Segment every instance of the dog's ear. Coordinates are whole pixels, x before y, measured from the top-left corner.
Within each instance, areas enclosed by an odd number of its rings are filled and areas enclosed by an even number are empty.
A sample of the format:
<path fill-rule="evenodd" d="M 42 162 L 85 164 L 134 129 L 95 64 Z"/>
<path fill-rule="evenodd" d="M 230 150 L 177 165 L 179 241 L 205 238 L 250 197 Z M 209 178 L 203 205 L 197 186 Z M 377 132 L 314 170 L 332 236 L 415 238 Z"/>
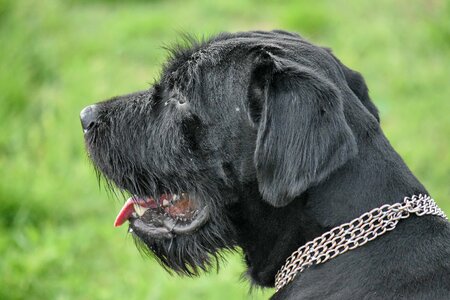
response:
<path fill-rule="evenodd" d="M 341 94 L 334 84 L 312 70 L 288 59 L 278 57 L 269 53 L 259 56 L 252 72 L 248 92 L 248 107 L 249 117 L 258 130 L 254 159 L 260 192 L 265 200 L 274 206 L 279 207 L 286 205 L 294 198 L 310 187 L 319 183 L 356 154 L 357 150 L 356 142 L 344 116 Z"/>

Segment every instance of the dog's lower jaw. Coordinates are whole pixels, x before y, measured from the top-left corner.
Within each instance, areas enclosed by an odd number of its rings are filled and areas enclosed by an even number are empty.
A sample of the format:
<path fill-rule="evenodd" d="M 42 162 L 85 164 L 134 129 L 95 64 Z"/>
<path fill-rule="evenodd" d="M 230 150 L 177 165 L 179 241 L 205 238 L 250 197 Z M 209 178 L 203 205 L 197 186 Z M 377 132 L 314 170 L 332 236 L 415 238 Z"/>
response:
<path fill-rule="evenodd" d="M 156 239 L 171 239 L 175 237 L 175 235 L 186 235 L 193 234 L 203 226 L 209 219 L 209 215 L 207 207 L 203 207 L 193 219 L 189 222 L 185 224 L 175 219 L 168 217 L 163 218 L 158 226 L 154 226 L 156 224 L 146 223 L 139 218 L 130 218 L 130 229 L 132 229 L 132 232 L 139 237 L 146 237 Z"/>
<path fill-rule="evenodd" d="M 138 247 L 144 252 L 156 258 L 169 273 L 175 272 L 179 275 L 196 276 L 207 271 L 212 267 L 217 266 L 221 258 L 223 250 L 234 250 L 236 244 L 233 229 L 229 224 L 227 217 L 219 214 L 208 205 L 197 205 L 193 214 L 187 219 L 177 219 L 175 215 L 171 215 L 170 206 L 165 207 L 170 211 L 167 213 L 161 213 L 161 209 L 148 209 L 140 218 L 130 217 L 130 225 L 131 233 Z"/>
<path fill-rule="evenodd" d="M 230 228 L 223 228 L 213 220 L 209 220 L 198 230 L 189 234 L 178 234 L 170 232 L 164 232 L 156 238 L 152 237 L 147 234 L 141 234 L 138 229 L 139 223 L 134 222 L 132 226 L 133 230 L 132 234 L 138 247 L 146 253 L 156 258 L 169 273 L 175 272 L 179 275 L 196 276 L 208 271 L 212 267 L 217 266 L 224 250 L 234 250 L 236 243 L 234 239 L 234 234 Z"/>

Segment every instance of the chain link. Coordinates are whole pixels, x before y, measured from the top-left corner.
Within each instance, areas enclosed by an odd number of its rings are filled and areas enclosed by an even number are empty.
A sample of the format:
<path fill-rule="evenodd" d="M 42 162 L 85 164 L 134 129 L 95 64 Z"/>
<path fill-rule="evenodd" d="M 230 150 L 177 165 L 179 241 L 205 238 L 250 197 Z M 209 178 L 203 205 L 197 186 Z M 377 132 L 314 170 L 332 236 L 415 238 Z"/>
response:
<path fill-rule="evenodd" d="M 275 287 L 277 291 L 293 280 L 295 276 L 314 264 L 321 264 L 339 255 L 363 245 L 381 235 L 395 228 L 399 220 L 407 218 L 412 214 L 419 216 L 428 215 L 435 215 L 447 219 L 444 213 L 430 196 L 420 194 L 419 196 L 405 197 L 403 203 L 387 204 L 374 209 L 349 222 L 334 228 L 297 249 L 286 261 L 275 277 Z"/>

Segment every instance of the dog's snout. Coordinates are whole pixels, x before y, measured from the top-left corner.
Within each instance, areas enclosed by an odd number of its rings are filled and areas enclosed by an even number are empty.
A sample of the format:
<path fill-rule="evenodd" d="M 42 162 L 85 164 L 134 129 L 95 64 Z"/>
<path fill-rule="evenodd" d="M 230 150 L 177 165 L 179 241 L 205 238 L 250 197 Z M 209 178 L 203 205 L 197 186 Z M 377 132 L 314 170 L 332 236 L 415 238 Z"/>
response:
<path fill-rule="evenodd" d="M 97 110 L 96 105 L 92 105 L 85 107 L 80 113 L 80 118 L 82 126 L 84 132 L 87 132 L 95 123 L 97 119 Z"/>

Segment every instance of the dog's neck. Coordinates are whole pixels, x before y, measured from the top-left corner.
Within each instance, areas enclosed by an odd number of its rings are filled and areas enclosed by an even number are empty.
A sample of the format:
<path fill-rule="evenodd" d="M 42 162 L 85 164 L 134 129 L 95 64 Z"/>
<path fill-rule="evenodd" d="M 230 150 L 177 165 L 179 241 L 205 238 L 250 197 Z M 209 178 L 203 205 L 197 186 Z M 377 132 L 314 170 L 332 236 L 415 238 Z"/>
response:
<path fill-rule="evenodd" d="M 381 132 L 379 136 L 373 137 L 376 141 L 359 144 L 359 154 L 318 185 L 309 189 L 288 205 L 282 208 L 274 208 L 263 201 L 260 196 L 256 182 L 249 184 L 245 187 L 248 197 L 239 201 L 239 208 L 232 210 L 232 219 L 235 226 L 239 226 L 240 235 L 238 241 L 246 256 L 246 260 L 249 267 L 248 274 L 256 284 L 266 286 L 273 286 L 275 274 L 284 263 L 286 258 L 300 246 L 336 226 L 349 221 L 367 211 L 387 203 L 401 202 L 404 197 L 427 192 L 420 182 L 415 178 L 399 156 L 392 148 Z"/>
<path fill-rule="evenodd" d="M 325 181 L 317 186 L 308 189 L 308 208 L 313 217 L 325 228 L 330 228 L 349 221 L 367 211 L 385 204 L 390 204 L 402 201 L 405 196 L 410 196 L 414 194 L 429 194 L 423 186 L 411 172 L 383 135 L 379 134 L 371 140 L 359 145 L 359 152 L 357 156 L 342 167 Z"/>

